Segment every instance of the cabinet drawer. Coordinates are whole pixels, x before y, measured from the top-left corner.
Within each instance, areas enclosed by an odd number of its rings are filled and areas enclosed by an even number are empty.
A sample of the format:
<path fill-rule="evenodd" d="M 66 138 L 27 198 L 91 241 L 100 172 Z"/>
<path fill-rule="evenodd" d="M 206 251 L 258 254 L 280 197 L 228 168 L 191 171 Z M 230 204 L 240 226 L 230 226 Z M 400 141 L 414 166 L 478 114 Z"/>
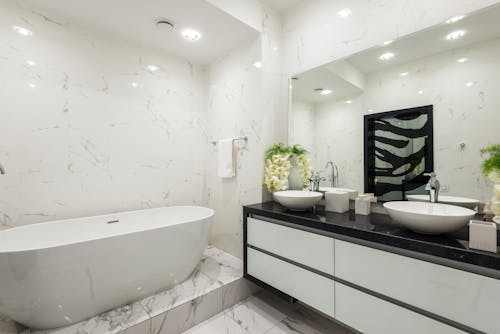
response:
<path fill-rule="evenodd" d="M 310 306 L 330 316 L 334 317 L 334 281 L 327 278 L 278 259 L 250 248 L 247 248 L 247 272 L 254 277 L 293 297 Z"/>
<path fill-rule="evenodd" d="M 252 218 L 248 218 L 247 223 L 247 243 L 262 249 L 318 270 L 331 275 L 334 275 L 334 242 L 333 238 L 284 226 L 277 224 Z"/>
<path fill-rule="evenodd" d="M 498 304 L 500 300 L 500 281 L 495 279 L 427 262 L 342 241 L 336 240 L 335 245 L 335 276 L 358 285 L 468 326 L 487 333 L 500 333 Z"/>
<path fill-rule="evenodd" d="M 459 330 L 396 305 L 335 282 L 336 312 L 336 319 L 353 328 L 363 333 L 372 334 L 404 333 L 407 334 L 449 334 L 466 333 Z"/>

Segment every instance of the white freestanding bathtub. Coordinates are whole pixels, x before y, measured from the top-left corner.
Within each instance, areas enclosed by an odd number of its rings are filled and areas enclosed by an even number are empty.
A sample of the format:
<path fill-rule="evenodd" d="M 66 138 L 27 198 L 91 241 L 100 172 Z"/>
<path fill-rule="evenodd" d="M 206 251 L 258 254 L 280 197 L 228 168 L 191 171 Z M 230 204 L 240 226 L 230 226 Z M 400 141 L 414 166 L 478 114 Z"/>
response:
<path fill-rule="evenodd" d="M 37 329 L 48 329 L 68 325 L 142 298 L 181 282 L 191 274 L 199 262 L 207 245 L 214 214 L 213 210 L 204 207 L 181 206 L 160 208 L 36 224 L 0 231 L 0 312 L 29 327 Z"/>

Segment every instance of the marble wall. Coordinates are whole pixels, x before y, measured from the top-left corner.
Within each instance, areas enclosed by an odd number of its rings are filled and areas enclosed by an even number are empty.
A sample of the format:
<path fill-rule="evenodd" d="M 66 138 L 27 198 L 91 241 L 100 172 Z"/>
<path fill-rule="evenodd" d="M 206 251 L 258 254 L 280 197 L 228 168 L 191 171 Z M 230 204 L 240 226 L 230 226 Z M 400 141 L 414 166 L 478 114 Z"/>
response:
<path fill-rule="evenodd" d="M 0 115 L 0 161 L 8 172 L 0 177 L 0 228 L 71 217 L 76 217 L 174 204 L 204 204 L 205 158 L 209 146 L 206 123 L 204 70 L 185 61 L 142 47 L 107 38 L 72 25 L 57 17 L 49 17 L 22 7 L 22 3 L 7 0 L 0 3 L 0 99 L 2 103 Z M 17 25 L 33 30 L 33 36 L 23 36 L 15 32 L 12 27 Z M 154 72 L 147 70 L 151 63 L 160 68 Z"/>
<path fill-rule="evenodd" d="M 347 104 L 343 101 L 321 103 L 313 106 L 314 112 L 314 151 L 313 166 L 321 169 L 329 159 L 338 163 L 340 175 L 340 186 L 363 190 L 363 115 L 370 113 L 388 111 L 424 105 L 434 105 L 434 141 L 435 169 L 442 186 L 442 191 L 452 195 L 476 198 L 485 201 L 491 197 L 491 187 L 482 176 L 479 167 L 481 160 L 479 149 L 489 144 L 497 143 L 500 139 L 497 128 L 500 123 L 500 101 L 496 91 L 500 83 L 497 71 L 500 66 L 500 40 L 496 39 L 420 59 L 403 65 L 391 67 L 366 76 L 366 88 L 364 93 L 352 99 L 353 103 Z M 292 114 L 304 115 L 304 102 L 294 105 Z M 455 60 L 465 56 L 470 60 L 464 63 L 459 63 Z M 408 72 L 408 76 L 400 77 L 400 72 Z M 464 149 L 459 145 L 465 143 Z"/>
<path fill-rule="evenodd" d="M 221 179 L 216 176 L 216 147 L 212 148 L 207 159 L 207 191 L 208 205 L 216 211 L 211 242 L 219 248 L 242 258 L 243 247 L 242 238 L 243 228 L 242 205 L 257 203 L 269 198 L 262 186 L 263 178 L 263 159 L 265 149 L 277 140 L 284 140 L 287 124 L 282 116 L 281 99 L 283 95 L 280 90 L 282 77 L 281 73 L 280 54 L 279 16 L 268 8 L 258 5 L 261 15 L 261 35 L 257 40 L 246 43 L 219 61 L 211 65 L 207 70 L 208 100 L 208 136 L 213 139 L 248 136 L 248 143 L 238 142 L 237 167 L 237 177 L 230 179 Z M 253 66 L 257 62 L 261 62 L 261 67 Z"/>

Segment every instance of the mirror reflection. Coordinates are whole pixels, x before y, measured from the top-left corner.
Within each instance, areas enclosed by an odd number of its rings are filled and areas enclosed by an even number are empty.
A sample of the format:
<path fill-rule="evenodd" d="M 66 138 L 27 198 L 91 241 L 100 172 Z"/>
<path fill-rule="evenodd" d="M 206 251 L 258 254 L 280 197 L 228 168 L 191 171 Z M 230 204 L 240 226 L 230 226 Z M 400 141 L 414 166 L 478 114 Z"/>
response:
<path fill-rule="evenodd" d="M 387 41 L 379 46 L 294 76 L 291 80 L 292 100 L 289 129 L 289 142 L 300 144 L 311 152 L 311 163 L 314 170 L 322 172 L 326 179 L 321 183 L 322 189 L 334 187 L 352 189 L 360 192 L 374 192 L 380 201 L 404 199 L 428 200 L 432 188 L 444 202 L 462 201 L 474 203 L 487 201 L 491 195 L 491 186 L 481 173 L 481 148 L 500 142 L 500 31 L 497 26 L 500 19 L 500 7 L 496 6 L 485 11 L 469 15 L 393 41 Z"/>

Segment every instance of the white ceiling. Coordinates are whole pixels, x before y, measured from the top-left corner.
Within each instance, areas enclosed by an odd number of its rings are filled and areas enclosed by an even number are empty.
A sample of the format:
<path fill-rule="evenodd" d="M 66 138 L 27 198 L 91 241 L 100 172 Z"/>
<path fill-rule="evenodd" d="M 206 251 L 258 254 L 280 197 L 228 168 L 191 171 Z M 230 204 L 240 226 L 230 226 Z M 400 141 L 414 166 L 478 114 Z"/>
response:
<path fill-rule="evenodd" d="M 285 12 L 294 7 L 300 2 L 303 0 L 260 0 L 262 3 L 280 12 Z"/>
<path fill-rule="evenodd" d="M 243 42 L 257 36 L 258 32 L 238 20 L 203 0 L 58 0 L 22 0 L 27 7 L 42 12 L 46 15 L 54 14 L 65 19 L 70 23 L 123 40 L 141 44 L 188 60 L 196 64 L 209 64 Z M 183 39 L 180 32 L 187 28 L 195 29 L 202 33 L 202 38 L 196 42 L 189 42 Z M 172 31 L 162 31 L 156 27 L 155 23 L 158 18 L 166 18 L 174 22 L 176 26 Z"/>
<path fill-rule="evenodd" d="M 366 50 L 342 60 L 348 62 L 365 75 L 387 68 L 401 65 L 425 57 L 459 48 L 482 41 L 500 37 L 499 23 L 500 19 L 500 6 L 495 6 L 469 16 L 453 24 L 441 24 L 425 30 L 403 37 L 387 46 L 379 46 Z M 353 85 L 331 72 L 328 68 L 333 62 L 300 74 L 296 76 L 300 79 L 293 82 L 293 98 L 314 103 L 335 100 L 342 100 L 358 94 Z M 466 34 L 462 39 L 451 41 L 446 40 L 445 36 L 454 30 L 465 30 Z M 396 55 L 394 59 L 389 61 L 380 61 L 379 56 L 386 52 L 392 52 Z M 321 96 L 313 90 L 317 88 L 328 88 L 334 91 L 331 95 Z"/>

